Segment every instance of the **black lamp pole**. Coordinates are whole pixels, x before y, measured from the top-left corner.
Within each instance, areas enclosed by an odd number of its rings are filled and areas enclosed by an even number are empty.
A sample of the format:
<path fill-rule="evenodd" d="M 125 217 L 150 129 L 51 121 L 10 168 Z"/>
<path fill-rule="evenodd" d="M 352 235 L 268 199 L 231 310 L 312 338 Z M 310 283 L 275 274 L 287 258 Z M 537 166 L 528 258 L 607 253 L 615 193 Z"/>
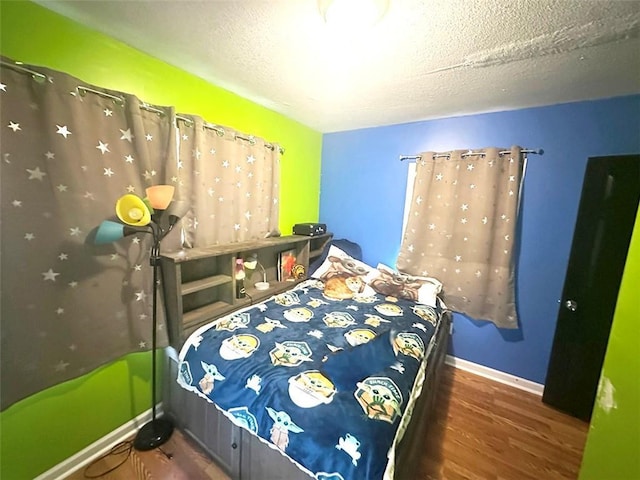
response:
<path fill-rule="evenodd" d="M 135 449 L 141 451 L 151 450 L 165 443 L 170 437 L 174 428 L 173 424 L 167 417 L 156 418 L 156 348 L 157 316 L 157 299 L 158 271 L 160 264 L 160 240 L 169 233 L 179 218 L 171 216 L 168 229 L 165 232 L 154 220 L 150 224 L 153 236 L 153 244 L 150 254 L 150 263 L 153 269 L 153 288 L 152 301 L 153 305 L 152 320 L 152 420 L 141 427 L 136 436 L 133 444 Z"/>

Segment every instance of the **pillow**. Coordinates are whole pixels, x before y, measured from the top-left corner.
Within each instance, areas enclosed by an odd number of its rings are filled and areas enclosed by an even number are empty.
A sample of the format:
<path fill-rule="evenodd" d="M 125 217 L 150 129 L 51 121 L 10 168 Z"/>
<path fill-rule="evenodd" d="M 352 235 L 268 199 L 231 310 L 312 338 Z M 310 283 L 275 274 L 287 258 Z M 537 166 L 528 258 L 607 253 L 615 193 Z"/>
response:
<path fill-rule="evenodd" d="M 321 255 L 312 262 L 309 266 L 310 277 L 322 264 L 328 255 L 329 250 L 332 245 L 334 245 L 350 256 L 360 261 L 362 260 L 362 250 L 359 244 L 346 239 L 331 239 L 324 247 Z"/>
<path fill-rule="evenodd" d="M 343 273 L 347 273 L 364 277 L 370 273 L 376 271 L 376 269 L 354 258 L 336 246 L 331 244 L 326 258 L 323 263 L 319 266 L 313 274 L 313 278 L 324 279 Z"/>
<path fill-rule="evenodd" d="M 358 297 L 365 297 L 374 296 L 375 292 L 367 285 L 367 280 L 373 271 L 377 275 L 376 269 L 350 256 L 342 250 L 332 244 L 325 260 L 316 270 L 313 274 L 313 278 L 321 279 L 324 283 L 324 293 L 325 297 L 336 300 Z"/>
<path fill-rule="evenodd" d="M 442 284 L 436 278 L 413 276 L 399 272 L 383 264 L 378 264 L 377 270 L 379 275 L 370 277 L 370 286 L 377 292 L 381 294 L 415 301 L 419 303 L 435 307 L 437 302 L 436 298 L 442 289 Z"/>

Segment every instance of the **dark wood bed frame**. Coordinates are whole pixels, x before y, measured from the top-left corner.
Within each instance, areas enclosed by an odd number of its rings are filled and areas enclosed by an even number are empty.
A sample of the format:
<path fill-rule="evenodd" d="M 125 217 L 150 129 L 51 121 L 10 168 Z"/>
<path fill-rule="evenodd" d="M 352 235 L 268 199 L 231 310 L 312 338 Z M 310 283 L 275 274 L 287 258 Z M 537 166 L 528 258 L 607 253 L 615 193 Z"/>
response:
<path fill-rule="evenodd" d="M 234 424 L 212 404 L 201 397 L 180 387 L 176 381 L 178 364 L 174 359 L 168 359 L 168 377 L 164 389 L 163 408 L 165 412 L 175 423 L 176 427 L 185 433 L 199 445 L 233 480 L 261 480 L 268 479 L 307 480 L 311 478 L 278 450 L 267 445 L 253 435 Z M 422 393 L 416 403 L 410 423 L 396 451 L 395 472 L 394 479 L 414 479 L 424 444 L 424 439 L 428 432 L 428 424 L 434 410 L 441 371 L 447 351 L 450 332 L 451 316 L 449 312 L 445 312 L 428 360 Z"/>

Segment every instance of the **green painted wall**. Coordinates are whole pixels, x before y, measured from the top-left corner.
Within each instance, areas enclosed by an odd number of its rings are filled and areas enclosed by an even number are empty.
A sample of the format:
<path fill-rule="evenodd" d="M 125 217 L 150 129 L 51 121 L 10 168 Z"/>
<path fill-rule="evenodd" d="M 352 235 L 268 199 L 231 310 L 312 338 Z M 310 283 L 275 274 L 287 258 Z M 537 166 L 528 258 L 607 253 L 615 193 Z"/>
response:
<path fill-rule="evenodd" d="M 1 37 L 0 53 L 14 60 L 64 71 L 94 85 L 132 93 L 152 104 L 175 106 L 178 112 L 197 114 L 211 122 L 261 137 L 284 146 L 286 152 L 281 161 L 281 195 L 280 228 L 283 234 L 289 234 L 294 223 L 318 220 L 322 135 L 314 130 L 129 47 L 125 44 L 86 28 L 31 2 L 0 0 Z M 150 407 L 150 363 L 148 354 L 131 354 L 89 374 L 34 395 L 14 405 L 0 414 L 0 478 L 8 480 L 32 478 L 67 458 Z"/>
<path fill-rule="evenodd" d="M 80 378 L 69 381 L 34 395 L 12 406 L 0 414 L 0 479 L 15 480 L 31 479 L 74 454 L 150 407 L 151 403 L 149 378 L 150 374 L 149 354 L 136 352 Z"/>
<path fill-rule="evenodd" d="M 601 378 L 586 445 L 579 480 L 640 480 L 640 294 L 640 209 L 636 221 L 620 290 Z M 611 383 L 613 390 L 609 391 L 604 387 L 605 379 Z M 611 401 L 615 402 L 615 408 L 609 408 Z"/>

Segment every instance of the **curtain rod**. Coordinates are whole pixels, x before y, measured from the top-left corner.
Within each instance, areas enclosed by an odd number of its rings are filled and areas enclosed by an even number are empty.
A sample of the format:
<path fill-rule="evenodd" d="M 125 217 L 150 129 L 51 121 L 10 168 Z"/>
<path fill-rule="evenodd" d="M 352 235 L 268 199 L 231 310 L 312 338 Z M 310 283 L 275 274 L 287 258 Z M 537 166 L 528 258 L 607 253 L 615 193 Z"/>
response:
<path fill-rule="evenodd" d="M 215 131 L 219 136 L 224 136 L 225 132 L 224 128 L 208 122 L 203 123 L 203 128 Z M 239 139 L 247 141 L 253 146 L 256 142 L 255 137 L 251 135 L 245 136 L 236 133 L 234 136 L 235 139 Z M 176 119 L 184 122 L 189 127 L 193 127 L 194 123 L 192 120 L 186 117 L 176 114 Z M 265 142 L 264 146 L 269 149 L 273 151 L 276 149 L 275 145 Z M 285 152 L 283 147 L 279 146 L 278 149 L 280 154 L 284 154 Z"/>
<path fill-rule="evenodd" d="M 81 97 L 82 96 L 86 95 L 86 91 L 103 97 L 112 99 L 117 104 L 121 106 L 125 104 L 125 99 L 122 97 L 114 95 L 104 92 L 87 87 L 83 86 L 77 86 L 76 88 L 80 93 Z"/>
<path fill-rule="evenodd" d="M 23 66 L 20 62 L 12 63 L 0 60 L 0 65 L 25 73 L 30 74 L 37 82 L 42 82 L 47 79 L 46 75 Z M 76 89 L 82 97 L 88 92 L 98 95 L 104 98 L 112 99 L 117 105 L 124 105 L 125 98 L 88 87 L 84 86 L 77 86 Z M 141 102 L 140 108 L 157 114 L 161 116 L 165 116 L 167 112 L 145 102 Z M 220 136 L 224 136 L 225 132 L 224 128 L 205 122 L 203 127 L 214 131 Z M 237 133 L 234 137 L 247 141 L 252 145 L 256 143 L 255 138 L 251 135 L 246 137 Z M 193 126 L 193 120 L 176 113 L 175 118 L 183 121 L 189 126 Z M 273 151 L 275 150 L 276 146 L 270 143 L 265 143 L 265 147 Z M 278 150 L 281 155 L 285 153 L 284 147 L 278 146 Z"/>
<path fill-rule="evenodd" d="M 529 154 L 533 154 L 544 155 L 544 150 L 542 149 L 522 149 L 521 153 Z M 409 160 L 417 160 L 421 159 L 421 155 L 401 155 L 399 158 L 400 161 Z M 461 155 L 462 157 L 475 156 L 485 156 L 486 154 L 482 152 L 477 152 L 469 151 Z M 432 158 L 448 158 L 452 155 L 445 153 L 441 154 L 434 154 Z M 510 150 L 499 151 L 499 155 L 502 155 L 510 153 Z"/>
<path fill-rule="evenodd" d="M 239 139 L 244 140 L 248 142 L 252 145 L 255 145 L 256 141 L 254 136 L 253 135 L 245 136 L 236 133 L 234 136 L 235 139 Z M 275 150 L 276 146 L 272 144 L 268 143 L 265 142 L 264 146 L 269 149 L 273 151 Z M 284 148 L 279 146 L 278 150 L 280 154 L 284 154 Z"/>
<path fill-rule="evenodd" d="M 46 80 L 46 75 L 23 66 L 21 62 L 17 62 L 13 63 L 7 62 L 0 60 L 1 65 L 15 70 L 23 73 L 27 73 L 31 75 L 33 79 L 39 82 L 42 82 Z"/>

